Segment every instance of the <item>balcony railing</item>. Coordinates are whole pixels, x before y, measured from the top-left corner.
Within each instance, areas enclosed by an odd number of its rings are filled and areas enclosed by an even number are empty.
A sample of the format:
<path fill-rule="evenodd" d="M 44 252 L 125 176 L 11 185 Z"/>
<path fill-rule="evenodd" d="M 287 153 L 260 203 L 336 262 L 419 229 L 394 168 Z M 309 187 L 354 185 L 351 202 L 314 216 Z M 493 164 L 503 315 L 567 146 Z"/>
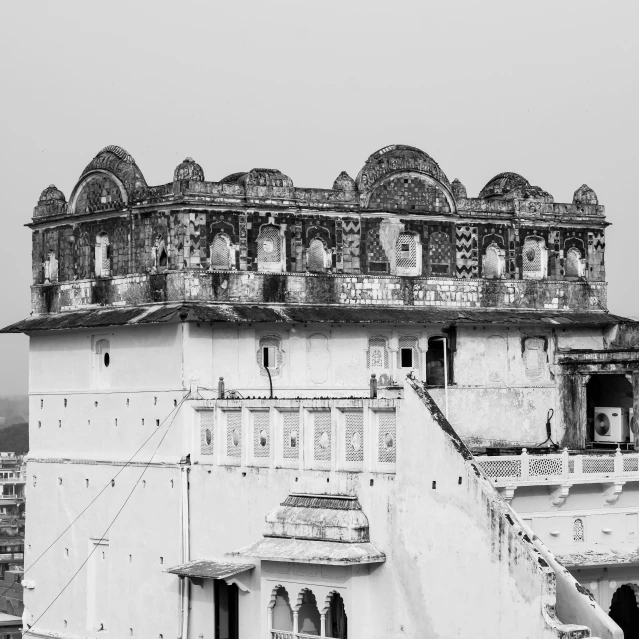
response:
<path fill-rule="evenodd" d="M 518 485 L 529 485 L 573 483 L 597 483 L 605 479 L 610 480 L 619 479 L 625 481 L 639 481 L 639 454 L 622 454 L 618 449 L 616 453 L 605 455 L 570 455 L 567 450 L 557 454 L 530 455 L 525 448 L 521 455 L 503 456 L 479 456 L 474 459 L 486 476 L 498 487 Z"/>
<path fill-rule="evenodd" d="M 290 631 L 271 630 L 271 639 L 317 639 L 318 635 L 308 635 L 308 634 Z"/>

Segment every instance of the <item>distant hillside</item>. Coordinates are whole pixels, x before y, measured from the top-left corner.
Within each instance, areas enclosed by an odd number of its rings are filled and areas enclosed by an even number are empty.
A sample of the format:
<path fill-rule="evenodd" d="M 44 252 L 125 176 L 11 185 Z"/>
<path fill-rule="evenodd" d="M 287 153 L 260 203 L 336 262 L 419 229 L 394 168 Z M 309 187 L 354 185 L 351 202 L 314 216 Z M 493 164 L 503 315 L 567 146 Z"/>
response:
<path fill-rule="evenodd" d="M 18 454 L 26 454 L 29 449 L 29 435 L 27 422 L 5 427 L 0 430 L 0 452 L 14 452 Z"/>
<path fill-rule="evenodd" d="M 28 396 L 0 396 L 0 429 L 13 425 L 28 422 Z"/>

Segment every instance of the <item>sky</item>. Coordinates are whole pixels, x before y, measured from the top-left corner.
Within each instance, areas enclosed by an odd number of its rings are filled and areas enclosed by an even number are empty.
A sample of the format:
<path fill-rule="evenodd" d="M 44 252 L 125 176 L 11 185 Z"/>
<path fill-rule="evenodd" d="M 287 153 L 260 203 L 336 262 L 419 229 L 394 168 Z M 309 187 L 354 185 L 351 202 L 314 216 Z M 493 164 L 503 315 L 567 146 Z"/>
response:
<path fill-rule="evenodd" d="M 639 228 L 636 205 L 639 97 L 638 1 L 473 1 L 283 0 L 231 2 L 184 0 L 109 0 L 0 2 L 0 181 L 4 227 L 0 264 L 0 324 L 4 326 L 30 315 L 31 250 L 29 222 L 41 190 L 55 183 L 68 197 L 85 166 L 104 145 L 120 145 L 134 157 L 150 185 L 171 182 L 174 167 L 188 155 L 202 165 L 207 180 L 215 181 L 231 173 L 258 167 L 280 168 L 297 186 L 329 188 L 342 169 L 355 177 L 371 152 L 392 143 L 421 147 L 438 162 L 450 180 L 460 178 L 472 198 L 497 172 L 514 171 L 553 194 L 556 202 L 570 202 L 574 191 L 584 182 L 595 190 L 612 225 L 607 232 L 607 273 L 610 311 L 639 317 L 638 275 L 635 259 Z M 0 334 L 0 396 L 28 392 L 28 337 Z"/>

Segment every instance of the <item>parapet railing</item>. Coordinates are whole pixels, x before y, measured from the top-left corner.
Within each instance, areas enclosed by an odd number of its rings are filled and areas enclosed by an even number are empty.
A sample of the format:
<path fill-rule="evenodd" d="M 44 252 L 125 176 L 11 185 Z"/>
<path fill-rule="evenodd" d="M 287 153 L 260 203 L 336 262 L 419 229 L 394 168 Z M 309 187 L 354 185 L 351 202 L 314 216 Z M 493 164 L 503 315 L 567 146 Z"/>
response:
<path fill-rule="evenodd" d="M 596 483 L 604 479 L 620 479 L 624 481 L 639 481 L 639 454 L 622 454 L 619 449 L 613 454 L 582 455 L 570 455 L 567 449 L 557 454 L 530 455 L 524 448 L 520 455 L 497 456 L 479 456 L 474 459 L 484 473 L 496 486 L 501 487 L 526 484 L 527 485 L 572 483 Z"/>

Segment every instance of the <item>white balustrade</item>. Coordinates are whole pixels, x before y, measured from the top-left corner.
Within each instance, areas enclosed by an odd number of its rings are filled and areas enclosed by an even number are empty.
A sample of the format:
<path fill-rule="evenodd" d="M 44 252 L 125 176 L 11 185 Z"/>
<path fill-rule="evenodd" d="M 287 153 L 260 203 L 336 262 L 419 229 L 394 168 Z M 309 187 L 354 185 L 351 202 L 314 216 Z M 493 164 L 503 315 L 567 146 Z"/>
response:
<path fill-rule="evenodd" d="M 475 461 L 489 479 L 497 486 L 512 486 L 520 484 L 534 485 L 538 484 L 575 483 L 586 483 L 611 477 L 622 478 L 626 481 L 639 481 L 639 454 L 622 454 L 620 450 L 610 454 L 586 454 L 570 455 L 566 449 L 556 454 L 531 454 L 524 448 L 521 455 L 487 456 L 476 456 Z"/>

